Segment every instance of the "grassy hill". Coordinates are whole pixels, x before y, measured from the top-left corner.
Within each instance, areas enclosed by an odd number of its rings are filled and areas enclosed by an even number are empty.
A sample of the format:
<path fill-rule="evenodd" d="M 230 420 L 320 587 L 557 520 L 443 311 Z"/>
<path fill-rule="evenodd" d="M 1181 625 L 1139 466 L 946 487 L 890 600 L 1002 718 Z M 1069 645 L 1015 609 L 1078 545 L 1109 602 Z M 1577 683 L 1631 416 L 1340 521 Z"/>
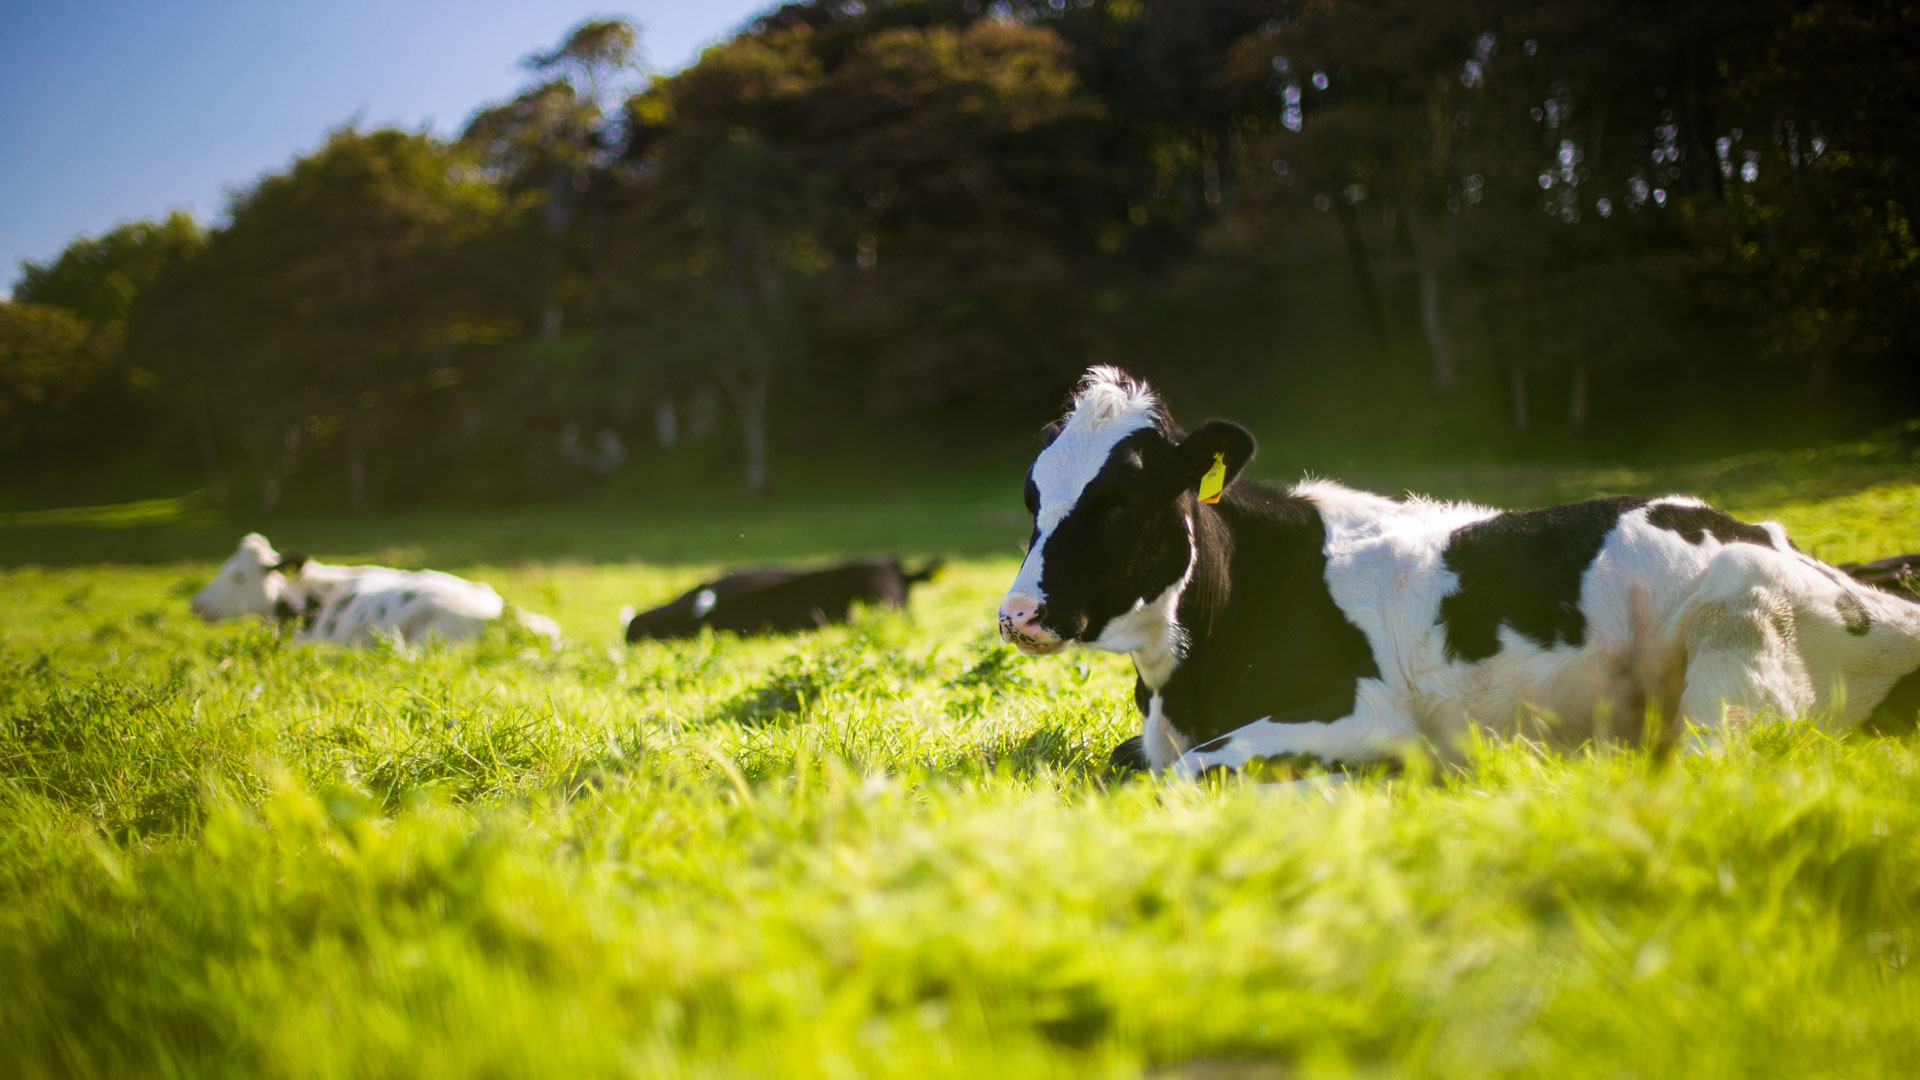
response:
<path fill-rule="evenodd" d="M 0 1056 L 20 1075 L 1446 1076 L 1908 1076 L 1920 1058 L 1920 990 L 1911 967 L 1920 901 L 1920 750 L 1910 738 L 1829 738 L 1792 723 L 1736 733 L 1723 754 L 1658 763 L 1636 754 L 1544 755 L 1524 746 L 1486 745 L 1465 772 L 1369 781 L 1304 794 L 1103 779 L 1106 750 L 1136 727 L 1125 658 L 1083 653 L 1031 661 L 998 645 L 988 615 L 1016 565 L 1018 477 L 981 474 L 866 489 L 847 483 L 753 505 L 728 497 L 270 523 L 275 541 L 328 557 L 438 566 L 490 581 L 515 603 L 556 616 L 569 638 L 557 655 L 507 631 L 421 656 L 294 649 L 257 624 L 198 625 L 185 602 L 246 527 L 187 498 L 0 516 Z M 1920 549 L 1920 469 L 1907 432 L 1656 469 L 1370 466 L 1343 479 L 1520 505 L 1603 492 L 1693 490 L 1745 516 L 1782 519 L 1805 547 L 1837 561 Z M 955 559 L 907 613 L 868 612 L 851 626 L 787 638 L 619 645 L 614 612 L 667 598 L 721 564 L 886 549 Z"/>

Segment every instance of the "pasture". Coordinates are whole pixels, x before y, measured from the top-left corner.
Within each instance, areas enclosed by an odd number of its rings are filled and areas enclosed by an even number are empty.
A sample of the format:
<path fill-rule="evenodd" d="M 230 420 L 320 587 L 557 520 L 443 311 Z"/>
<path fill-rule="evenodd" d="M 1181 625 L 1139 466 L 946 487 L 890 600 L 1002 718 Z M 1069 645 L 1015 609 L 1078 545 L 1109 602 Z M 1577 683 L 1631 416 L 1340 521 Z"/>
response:
<path fill-rule="evenodd" d="M 0 1054 L 15 1075 L 1345 1076 L 1909 1076 L 1920 1059 L 1920 991 L 1911 962 L 1920 910 L 1920 749 L 1909 734 L 1829 738 L 1798 724 L 1755 725 L 1716 755 L 1659 762 L 1635 753 L 1542 754 L 1522 745 L 1484 745 L 1468 766 L 1278 796 L 1250 784 L 1107 783 L 1106 752 L 1137 727 L 1126 660 L 1089 652 L 1031 661 L 999 643 L 991 619 L 1024 537 L 1016 471 L 754 504 L 716 499 L 318 521 L 232 522 L 187 500 L 0 515 Z M 1692 491 L 1743 517 L 1783 520 L 1803 547 L 1835 562 L 1920 549 L 1920 457 L 1910 432 L 1655 470 L 1473 467 L 1326 471 L 1354 483 L 1526 506 L 1602 492 Z M 292 649 L 264 624 L 199 625 L 185 600 L 250 527 L 321 557 L 433 566 L 492 583 L 510 601 L 557 618 L 568 638 L 557 654 L 516 630 L 421 655 Z M 904 613 L 868 612 L 847 626 L 783 638 L 619 644 L 614 612 L 663 601 L 726 563 L 882 551 L 952 560 Z"/>

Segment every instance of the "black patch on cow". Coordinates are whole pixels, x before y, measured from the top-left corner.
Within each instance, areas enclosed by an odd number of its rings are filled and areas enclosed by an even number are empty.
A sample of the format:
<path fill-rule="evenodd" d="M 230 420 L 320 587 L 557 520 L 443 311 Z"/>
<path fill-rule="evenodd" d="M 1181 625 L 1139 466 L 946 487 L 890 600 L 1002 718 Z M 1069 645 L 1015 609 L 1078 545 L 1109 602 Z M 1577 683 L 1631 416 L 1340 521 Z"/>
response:
<path fill-rule="evenodd" d="M 746 634 L 809 630 L 847 620 L 855 603 L 893 607 L 905 606 L 912 585 L 929 579 L 940 570 L 940 560 L 933 560 L 911 573 L 895 558 L 847 560 L 821 569 L 802 571 L 768 568 L 738 572 L 698 586 L 662 606 L 634 616 L 627 625 L 625 635 L 627 642 L 695 636 L 704 627 Z M 709 607 L 697 613 L 703 593 L 711 594 Z"/>
<path fill-rule="evenodd" d="M 1440 602 L 1439 622 L 1445 629 L 1448 658 L 1477 662 L 1499 652 L 1499 628 L 1506 625 L 1543 648 L 1583 643 L 1586 625 L 1579 603 L 1582 578 L 1622 516 L 1647 503 L 1643 498 L 1616 496 L 1532 510 L 1505 512 L 1453 532 L 1443 553 L 1444 565 L 1459 578 L 1459 588 Z"/>
<path fill-rule="evenodd" d="M 1116 745 L 1110 753 L 1108 766 L 1110 775 L 1121 776 L 1136 772 L 1147 771 L 1150 767 L 1144 747 L 1144 736 L 1135 735 Z"/>
<path fill-rule="evenodd" d="M 408 589 L 401 592 L 400 601 L 403 605 L 410 602 L 418 596 L 418 590 Z"/>
<path fill-rule="evenodd" d="M 1309 501 L 1244 479 L 1229 487 L 1218 506 L 1197 506 L 1194 522 L 1197 563 L 1177 616 L 1190 641 L 1185 658 L 1162 689 L 1163 712 L 1173 729 L 1206 748 L 1237 729 L 1263 718 L 1278 723 L 1332 722 L 1352 713 L 1360 679 L 1380 677 L 1370 641 L 1334 602 L 1326 582 L 1326 525 Z"/>
<path fill-rule="evenodd" d="M 1210 753 L 1229 745 L 1235 737 L 1230 734 L 1218 737 L 1194 748 L 1192 752 L 1203 753 Z"/>
<path fill-rule="evenodd" d="M 1773 537 L 1762 527 L 1742 522 L 1714 508 L 1699 506 L 1685 506 L 1663 503 L 1652 507 L 1647 516 L 1648 522 L 1656 527 L 1675 532 L 1692 544 L 1700 545 L 1708 534 L 1723 544 L 1739 542 L 1773 548 Z"/>
<path fill-rule="evenodd" d="M 1847 633 L 1854 636 L 1864 636 L 1873 628 L 1874 621 L 1861 600 L 1850 593 L 1842 592 L 1836 600 L 1835 604 Z"/>

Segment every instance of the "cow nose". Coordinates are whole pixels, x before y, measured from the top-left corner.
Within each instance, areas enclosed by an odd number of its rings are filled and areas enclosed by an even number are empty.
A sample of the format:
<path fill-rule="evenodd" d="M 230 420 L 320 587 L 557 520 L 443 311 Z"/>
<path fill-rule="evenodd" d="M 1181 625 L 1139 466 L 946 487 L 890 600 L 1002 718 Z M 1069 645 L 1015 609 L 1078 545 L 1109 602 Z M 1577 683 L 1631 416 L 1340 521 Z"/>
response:
<path fill-rule="evenodd" d="M 1024 641 L 1031 643 L 1048 641 L 1056 636 L 1041 626 L 1041 620 L 1045 614 L 1045 604 L 1039 598 L 1025 594 L 1011 594 L 1004 600 L 999 613 L 1000 628 L 1004 639 L 1015 644 Z"/>

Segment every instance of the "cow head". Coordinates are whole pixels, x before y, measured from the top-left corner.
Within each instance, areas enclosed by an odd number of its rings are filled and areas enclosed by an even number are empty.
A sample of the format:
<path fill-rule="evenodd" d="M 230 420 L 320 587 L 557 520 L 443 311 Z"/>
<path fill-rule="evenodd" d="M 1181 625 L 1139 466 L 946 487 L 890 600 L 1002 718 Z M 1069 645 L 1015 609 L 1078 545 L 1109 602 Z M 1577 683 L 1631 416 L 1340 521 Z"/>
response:
<path fill-rule="evenodd" d="M 1241 426 L 1212 420 L 1190 435 L 1183 434 L 1148 385 L 1108 366 L 1089 369 L 1072 398 L 1067 415 L 1045 431 L 1045 445 L 1027 474 L 1024 500 L 1034 520 L 1027 556 L 998 612 L 1002 637 L 1028 654 L 1050 654 L 1073 642 L 1124 653 L 1148 647 L 1173 624 L 1173 609 L 1192 572 L 1199 486 L 1219 455 L 1229 484 L 1254 453 L 1254 440 Z"/>
<path fill-rule="evenodd" d="M 194 614 L 208 622 L 251 614 L 269 616 L 281 614 L 288 601 L 287 573 L 297 574 L 306 561 L 306 556 L 293 554 L 281 556 L 262 534 L 251 533 L 242 538 L 235 553 L 224 562 L 212 580 L 192 596 L 191 607 Z"/>

